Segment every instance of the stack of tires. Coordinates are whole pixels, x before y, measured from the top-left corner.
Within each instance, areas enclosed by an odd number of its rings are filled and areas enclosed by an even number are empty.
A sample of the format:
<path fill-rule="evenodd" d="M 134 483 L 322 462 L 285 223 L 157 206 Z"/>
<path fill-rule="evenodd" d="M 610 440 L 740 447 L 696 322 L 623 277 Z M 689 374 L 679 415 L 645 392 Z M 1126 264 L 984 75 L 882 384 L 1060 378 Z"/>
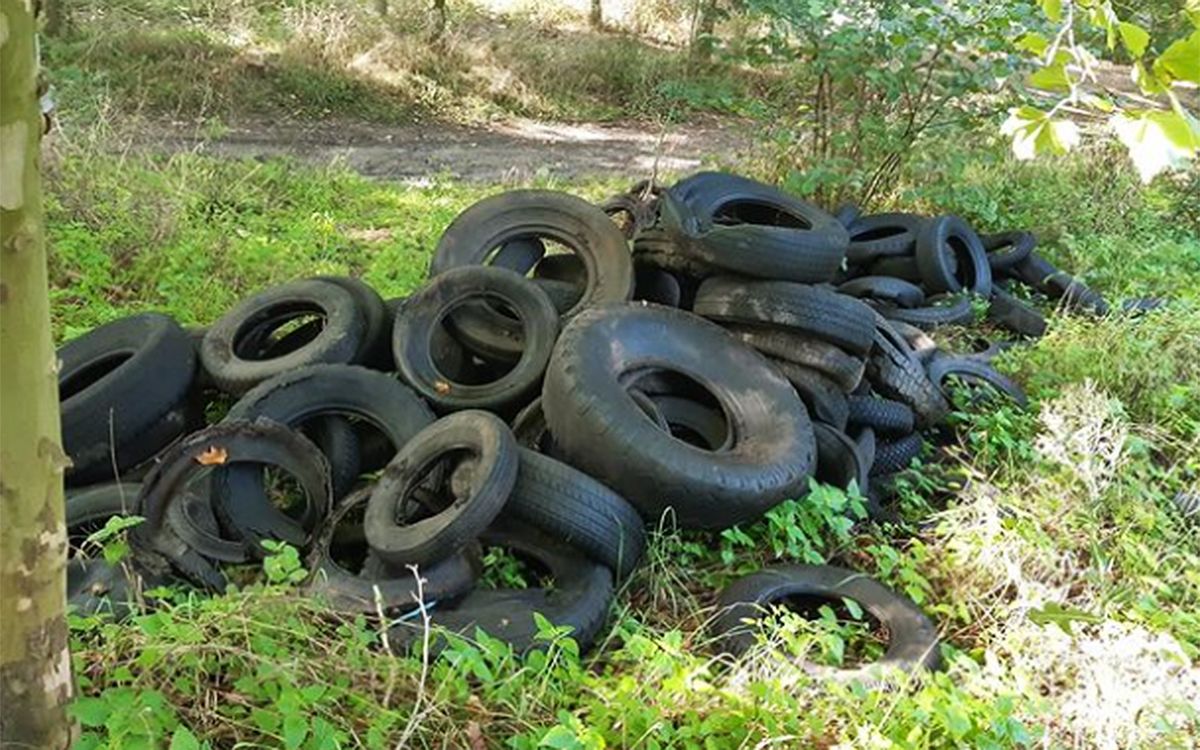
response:
<path fill-rule="evenodd" d="M 341 612 L 381 614 L 400 623 L 418 605 L 434 624 L 459 633 L 481 628 L 523 650 L 536 643 L 535 612 L 566 627 L 585 649 L 604 625 L 617 582 L 631 578 L 646 547 L 645 526 L 668 518 L 684 529 L 718 530 L 753 521 L 783 500 L 804 498 L 813 479 L 870 497 L 873 512 L 883 512 L 885 478 L 908 467 L 924 447 L 923 431 L 945 422 L 954 382 L 1024 402 L 1022 391 L 978 354 L 955 356 L 939 350 L 921 329 L 975 321 L 969 295 L 1003 301 L 996 280 L 1021 281 L 1071 300 L 1091 299 L 1083 287 L 1049 272 L 1024 233 L 981 239 L 954 217 L 832 215 L 767 185 L 729 174 L 699 173 L 665 189 L 644 182 L 598 206 L 564 193 L 528 189 L 504 193 L 472 205 L 449 225 L 433 253 L 429 281 L 406 298 L 387 301 L 358 278 L 317 276 L 255 293 L 206 329 L 186 331 L 164 314 L 144 313 L 110 323 L 63 346 L 60 379 L 72 539 L 79 543 L 111 516 L 136 513 L 145 519 L 131 531 L 132 559 L 117 567 L 80 555 L 71 562 L 73 601 L 84 610 L 128 611 L 129 567 L 144 581 L 181 581 L 213 592 L 225 589 L 231 571 L 262 560 L 282 541 L 307 555 L 307 590 Z M 480 585 L 484 549 L 506 549 L 543 576 L 533 589 L 490 588 Z M 420 628 L 399 623 L 393 642 L 412 641 Z M 997 321 L 1030 317 L 1015 296 L 1012 309 Z M 735 588 L 722 600 L 728 608 L 744 605 Z"/>

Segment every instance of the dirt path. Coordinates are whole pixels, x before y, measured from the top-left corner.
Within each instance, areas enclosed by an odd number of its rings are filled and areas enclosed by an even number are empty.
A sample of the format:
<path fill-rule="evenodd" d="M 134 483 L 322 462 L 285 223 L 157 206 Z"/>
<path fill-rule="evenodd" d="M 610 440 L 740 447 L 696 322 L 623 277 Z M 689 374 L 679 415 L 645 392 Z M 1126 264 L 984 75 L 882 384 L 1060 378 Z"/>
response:
<path fill-rule="evenodd" d="M 319 164 L 339 162 L 366 176 L 422 183 L 439 176 L 478 182 L 520 182 L 536 176 L 568 178 L 584 175 L 622 174 L 634 178 L 649 177 L 656 168 L 661 171 L 684 171 L 719 162 L 728 163 L 746 150 L 752 140 L 745 125 L 736 121 L 670 126 L 661 132 L 650 126 L 592 124 L 570 125 L 522 120 L 513 120 L 478 128 L 442 123 L 385 127 L 355 122 L 319 122 L 311 123 L 256 121 L 237 123 L 215 138 L 201 136 L 185 125 L 158 122 L 141 129 L 135 143 L 142 149 L 172 152 L 190 150 L 208 154 L 253 158 L 286 155 Z"/>

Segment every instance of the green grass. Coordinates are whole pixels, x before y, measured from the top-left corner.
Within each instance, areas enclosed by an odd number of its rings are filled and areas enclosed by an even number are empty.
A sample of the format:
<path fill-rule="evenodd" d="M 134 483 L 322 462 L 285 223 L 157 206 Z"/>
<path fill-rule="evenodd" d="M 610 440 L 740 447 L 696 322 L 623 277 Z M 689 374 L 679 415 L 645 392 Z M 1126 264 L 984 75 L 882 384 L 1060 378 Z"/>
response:
<path fill-rule="evenodd" d="M 244 118 L 248 116 L 311 119 L 331 116 L 392 123 L 439 118 L 476 121 L 509 114 L 565 120 L 673 118 L 696 112 L 744 113 L 763 109 L 757 98 L 767 90 L 765 76 L 729 65 L 690 66 L 685 52 L 618 32 L 598 33 L 553 23 L 527 13 L 494 18 L 468 3 L 452 3 L 450 29 L 440 45 L 429 43 L 428 10 L 416 2 L 393 2 L 393 12 L 382 20 L 365 0 L 330 0 L 314 3 L 267 3 L 245 0 L 222 3 L 128 0 L 112 3 L 85 0 L 71 5 L 72 31 L 46 43 L 47 65 L 66 119 L 87 124 L 101 107 L 125 116 L 132 112 L 190 120 Z"/>
<path fill-rule="evenodd" d="M 1029 413 L 1000 408 L 957 415 L 956 438 L 942 456 L 908 473 L 900 486 L 902 523 L 882 526 L 861 522 L 856 500 L 827 489 L 780 507 L 759 523 L 721 535 L 656 533 L 646 563 L 617 597 L 609 628 L 595 654 L 580 660 L 566 635 L 547 630 L 547 652 L 521 659 L 493 640 L 463 641 L 435 662 L 384 654 L 375 622 L 334 617 L 284 584 L 257 585 L 215 599 L 169 590 L 157 610 L 123 626 L 77 619 L 73 636 L 85 746 L 137 747 L 196 738 L 218 748 L 243 743 L 303 748 L 420 746 L 551 747 L 751 747 L 769 741 L 795 747 L 998 748 L 1041 746 L 1188 748 L 1200 731 L 1200 524 L 1179 518 L 1169 498 L 1200 481 L 1200 273 L 1196 233 L 1172 219 L 1183 199 L 1167 186 L 1141 190 L 1119 164 L 1078 159 L 1022 166 L 987 148 L 915 158 L 913 174 L 894 193 L 901 206 L 961 213 L 985 229 L 1037 227 L 1047 252 L 1112 296 L 1161 294 L 1175 301 L 1149 317 L 1094 319 L 1053 315 L 1049 336 L 1000 360 L 1035 397 Z M 47 202 L 56 337 L 62 340 L 137 309 L 163 309 L 189 324 L 209 323 L 243 296 L 272 284 L 322 272 L 358 274 L 389 297 L 421 285 L 431 251 L 445 225 L 468 204 L 501 188 L 446 183 L 418 189 L 283 161 L 222 161 L 190 154 L 154 160 L 63 148 L 50 162 Z M 795 665 L 851 648 L 861 633 L 853 624 L 796 628 L 735 664 L 713 659 L 704 625 L 718 589 L 734 576 L 772 560 L 829 561 L 869 572 L 911 596 L 941 624 L 946 640 L 947 671 L 899 690 L 873 691 L 816 680 Z M 558 186 L 594 199 L 623 187 L 612 180 Z M 500 558 L 493 579 L 513 577 Z"/>

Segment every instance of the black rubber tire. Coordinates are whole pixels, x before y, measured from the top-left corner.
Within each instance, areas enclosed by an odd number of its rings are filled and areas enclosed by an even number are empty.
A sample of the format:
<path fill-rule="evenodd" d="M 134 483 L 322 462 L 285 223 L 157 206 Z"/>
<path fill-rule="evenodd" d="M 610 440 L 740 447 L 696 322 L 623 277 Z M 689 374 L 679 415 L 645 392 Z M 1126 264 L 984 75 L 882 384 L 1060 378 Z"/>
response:
<path fill-rule="evenodd" d="M 256 420 L 264 418 L 292 428 L 301 428 L 315 420 L 334 423 L 320 428 L 324 432 L 333 434 L 309 433 L 330 461 L 334 498 L 340 498 L 357 479 L 360 471 L 374 469 L 364 459 L 361 447 L 365 440 L 358 435 L 344 436 L 342 426 L 350 427 L 345 418 L 357 419 L 371 429 L 367 434 L 380 433 L 386 446 L 382 451 L 389 459 L 419 432 L 434 421 L 434 414 L 415 393 L 392 376 L 362 367 L 349 365 L 313 365 L 273 378 L 252 389 L 231 407 L 226 419 Z M 216 482 L 213 488 L 216 506 L 222 508 L 228 504 L 258 504 L 265 498 L 263 471 L 249 466 L 231 466 L 213 472 Z M 314 527 L 321 519 L 310 519 L 306 524 Z"/>
<path fill-rule="evenodd" d="M 672 307 L 679 307 L 682 299 L 682 290 L 678 279 L 668 271 L 651 265 L 637 264 L 635 268 L 635 289 L 633 295 L 634 300 L 647 302 Z"/>
<path fill-rule="evenodd" d="M 894 331 L 899 334 L 907 345 L 914 353 L 919 361 L 925 363 L 940 350 L 936 341 L 920 328 L 904 321 L 892 319 L 885 319 Z"/>
<path fill-rule="evenodd" d="M 574 306 L 578 301 L 582 290 L 573 284 L 547 279 L 533 279 L 533 283 L 545 293 L 560 316 L 564 314 Z M 516 356 L 519 358 L 519 351 Z"/>
<path fill-rule="evenodd" d="M 845 429 L 848 417 L 847 397 L 834 381 L 817 371 L 807 367 L 780 360 L 771 361 L 792 385 L 807 408 L 811 419 L 815 422 L 821 422 L 841 430 Z"/>
<path fill-rule="evenodd" d="M 637 511 L 622 497 L 599 482 L 566 464 L 522 447 L 517 480 L 505 511 L 580 550 L 596 561 L 608 567 L 616 577 L 623 579 L 631 574 L 644 553 L 646 542 L 644 523 Z"/>
<path fill-rule="evenodd" d="M 950 405 L 938 387 L 929 379 L 923 363 L 901 335 L 882 316 L 876 319 L 876 337 L 873 351 L 867 362 L 867 380 L 875 391 L 886 397 L 903 402 L 912 408 L 918 425 L 923 427 L 941 423 L 949 413 Z"/>
<path fill-rule="evenodd" d="M 837 291 L 854 297 L 880 301 L 902 308 L 917 308 L 925 302 L 925 294 L 919 286 L 899 278 L 884 276 L 863 276 L 846 281 L 837 287 Z"/>
<path fill-rule="evenodd" d="M 113 479 L 114 457 L 117 470 L 123 472 L 158 454 L 189 427 L 180 410 L 188 399 L 196 371 L 195 351 L 188 333 L 167 315 L 143 313 L 106 324 L 63 345 L 56 354 L 60 365 L 58 376 L 63 448 L 74 464 L 65 471 L 68 486 L 81 486 Z"/>
<path fill-rule="evenodd" d="M 874 334 L 873 314 L 870 308 L 860 301 L 827 289 L 786 282 L 745 280 L 732 277 L 714 277 L 703 281 L 698 292 L 693 309 L 696 314 L 718 321 L 758 325 L 774 325 L 805 333 L 837 345 L 854 354 L 863 355 L 870 350 Z"/>
<path fill-rule="evenodd" d="M 722 528 L 755 518 L 782 500 L 801 494 L 816 459 L 809 416 L 789 383 L 762 356 L 716 326 L 676 309 L 648 306 L 611 306 L 586 312 L 567 325 L 551 359 L 543 391 L 543 408 L 553 436 L 570 462 L 625 496 L 647 519 L 657 523 L 668 508 L 672 508 L 682 528 Z M 628 375 L 649 368 L 667 369 L 686 374 L 713 395 L 729 421 L 736 440 L 728 449 L 716 452 L 702 450 L 663 433 L 625 392 Z"/>
<path fill-rule="evenodd" d="M 548 588 L 474 590 L 457 603 L 435 608 L 430 614 L 431 625 L 473 639 L 477 629 L 509 644 L 516 653 L 523 654 L 547 645 L 537 638 L 538 628 L 533 613 L 539 613 L 555 626 L 572 628 L 570 634 L 583 654 L 590 649 L 606 620 L 613 597 L 613 576 L 608 568 L 587 558 L 569 545 L 529 525 L 507 522 L 498 523 L 481 535 L 480 541 L 486 546 L 499 546 L 532 560 L 551 573 L 552 586 Z M 420 648 L 423 636 L 421 621 L 410 620 L 391 628 L 388 636 L 394 645 Z M 440 652 L 446 645 L 445 639 L 436 633 L 430 640 L 431 651 Z"/>
<path fill-rule="evenodd" d="M 849 437 L 855 442 L 869 480 L 871 470 L 874 464 L 879 440 L 875 432 L 871 427 L 850 427 Z M 875 493 L 869 488 L 862 491 L 863 497 L 869 500 Z"/>
<path fill-rule="evenodd" d="M 562 192 L 542 190 L 514 190 L 484 199 L 472 205 L 456 217 L 440 238 L 430 265 L 430 276 L 436 277 L 453 268 L 482 265 L 493 249 L 515 239 L 534 237 L 552 239 L 570 248 L 583 262 L 587 275 L 587 282 L 579 301 L 566 315 L 571 316 L 593 305 L 629 300 L 633 287 L 633 266 L 627 243 L 620 230 L 602 210 L 584 200 Z"/>
<path fill-rule="evenodd" d="M 674 239 L 662 228 L 655 226 L 642 231 L 633 241 L 632 254 L 635 265 L 644 265 L 659 268 L 678 276 L 700 279 L 713 275 L 717 270 L 685 253 Z"/>
<path fill-rule="evenodd" d="M 369 486 L 346 497 L 337 505 L 316 536 L 306 567 L 312 573 L 305 585 L 305 592 L 322 600 L 335 611 L 347 613 L 376 613 L 381 610 L 388 615 L 398 615 L 418 608 L 418 588 L 414 573 L 404 568 L 389 574 L 385 565 L 364 565 L 361 571 L 349 570 L 338 563 L 333 552 L 336 530 L 349 513 L 366 504 L 371 493 Z M 432 607 L 443 601 L 452 600 L 468 592 L 475 584 L 481 572 L 480 554 L 477 545 L 468 545 L 464 549 L 445 558 L 418 567 L 418 573 L 422 579 L 421 592 L 425 606 Z"/>
<path fill-rule="evenodd" d="M 558 334 L 559 317 L 546 294 L 529 280 L 504 269 L 485 267 L 464 267 L 449 270 L 439 275 L 420 291 L 411 296 L 398 314 L 393 333 L 393 351 L 400 374 L 418 393 L 443 411 L 478 408 L 500 411 L 524 406 L 537 390 Z M 520 316 L 522 323 L 521 357 L 507 373 L 492 381 L 474 385 L 455 382 L 452 373 L 442 372 L 433 355 L 433 336 L 446 316 L 464 301 L 498 297 Z"/>
<path fill-rule="evenodd" d="M 542 400 L 539 396 L 522 409 L 512 420 L 511 427 L 515 438 L 520 445 L 546 455 L 555 456 L 557 451 L 551 434 L 547 425 L 542 407 Z"/>
<path fill-rule="evenodd" d="M 121 565 L 112 565 L 101 557 L 84 557 L 74 546 L 68 549 L 66 601 L 75 613 L 85 615 L 109 613 L 117 620 L 124 619 L 135 609 L 136 603 L 129 586 L 132 571 Z M 86 487 L 67 493 L 65 500 L 65 523 L 69 541 L 88 534 L 103 527 L 110 518 L 117 516 L 134 516 L 138 514 L 137 500 L 140 493 L 140 485 L 135 483 L 109 483 Z"/>
<path fill-rule="evenodd" d="M 877 442 L 874 464 L 870 472 L 872 476 L 882 476 L 902 471 L 909 468 L 913 459 L 919 456 L 925 444 L 920 434 L 915 432 L 894 440 Z"/>
<path fill-rule="evenodd" d="M 1032 233 L 1023 231 L 1013 231 L 993 234 L 981 237 L 981 241 L 987 253 L 988 262 L 994 277 L 998 275 L 1005 276 L 1017 264 L 1026 259 L 1036 246 L 1036 237 Z"/>
<path fill-rule="evenodd" d="M 948 304 L 940 304 L 947 299 L 936 297 L 928 299 L 931 304 L 921 307 L 905 308 L 882 304 L 875 305 L 876 310 L 887 319 L 894 321 L 901 321 L 925 330 L 932 330 L 942 326 L 952 325 L 963 326 L 972 324 L 975 320 L 974 308 L 970 297 L 965 295 L 957 295 L 949 299 Z"/>
<path fill-rule="evenodd" d="M 661 224 L 681 250 L 702 264 L 729 272 L 764 278 L 809 283 L 829 281 L 842 265 L 849 239 L 846 229 L 834 218 L 814 205 L 798 199 L 768 185 L 735 175 L 715 172 L 702 172 L 680 181 L 665 192 L 660 202 Z M 736 215 L 735 206 L 753 210 L 753 215 Z"/>
<path fill-rule="evenodd" d="M 912 409 L 904 403 L 887 399 L 870 396 L 852 396 L 848 397 L 849 416 L 848 421 L 850 425 L 869 428 L 882 436 L 896 436 L 910 434 L 914 428 L 914 415 Z"/>
<path fill-rule="evenodd" d="M 328 464 L 320 450 L 301 434 L 269 420 L 232 420 L 204 429 L 189 436 L 168 451 L 143 484 L 138 503 L 144 521 L 132 529 L 129 538 L 135 561 L 152 573 L 165 576 L 173 569 L 196 585 L 218 592 L 224 589 L 226 581 L 218 566 L 182 540 L 168 521 L 170 504 L 184 501 L 186 488 L 213 465 L 231 468 L 243 463 L 278 466 L 294 478 L 307 497 L 307 504 L 317 518 L 325 518 L 330 508 Z M 228 515 L 220 519 L 236 538 L 242 539 L 259 556 L 266 553 L 260 546 L 263 540 L 277 539 L 306 550 L 311 540 L 311 533 L 268 501 L 264 495 L 263 502 L 230 505 Z"/>
<path fill-rule="evenodd" d="M 814 422 L 814 428 L 818 460 L 814 478 L 819 482 L 848 491 L 853 483 L 860 495 L 865 496 L 869 488 L 869 472 L 872 464 L 861 453 L 858 444 L 842 431 L 820 422 Z"/>
<path fill-rule="evenodd" d="M 534 268 L 532 274 L 533 278 L 569 283 L 581 289 L 586 285 L 587 269 L 579 256 L 572 254 L 555 254 L 545 256 Z"/>
<path fill-rule="evenodd" d="M 849 242 L 846 258 L 849 265 L 867 265 L 881 258 L 910 256 L 914 254 L 916 238 L 926 220 L 921 216 L 905 213 L 886 213 L 866 216 L 857 219 L 849 228 Z"/>
<path fill-rule="evenodd" d="M 996 288 L 990 301 L 987 316 L 988 320 L 1005 329 L 1028 338 L 1040 338 L 1045 334 L 1048 324 L 1044 316 L 1036 309 L 1004 290 Z"/>
<path fill-rule="evenodd" d="M 509 500 L 517 479 L 519 460 L 518 447 L 507 425 L 494 415 L 479 410 L 467 410 L 444 417 L 420 432 L 388 465 L 372 491 L 363 524 L 371 551 L 389 566 L 396 567 L 412 564 L 428 564 L 450 556 L 462 550 L 494 520 Z M 456 474 L 465 479 L 464 486 L 455 489 L 453 502 L 424 519 L 409 523 L 400 521 L 400 511 L 439 460 L 459 451 L 470 453 L 459 465 L 470 462 L 470 471 Z"/>
<path fill-rule="evenodd" d="M 807 596 L 836 604 L 845 599 L 853 600 L 884 626 L 890 635 L 889 646 L 882 659 L 874 664 L 855 670 L 835 670 L 844 678 L 873 678 L 876 668 L 896 669 L 906 673 L 922 670 L 936 670 L 940 665 L 939 641 L 936 627 L 911 600 L 896 593 L 864 574 L 832 566 L 781 565 L 769 567 L 737 580 L 723 591 L 718 600 L 719 612 L 712 626 L 721 652 L 736 656 L 745 653 L 755 644 L 754 628 L 746 624 L 763 618 L 766 606 Z"/>
<path fill-rule="evenodd" d="M 846 202 L 839 205 L 834 212 L 834 218 L 848 230 L 861 216 L 861 209 L 855 204 L 851 202 Z"/>
<path fill-rule="evenodd" d="M 890 277 L 916 284 L 921 284 L 923 280 L 920 269 L 914 256 L 897 256 L 895 257 L 883 257 L 876 260 L 867 267 L 867 273 L 872 276 Z"/>
<path fill-rule="evenodd" d="M 201 347 L 202 365 L 218 388 L 233 395 L 241 395 L 259 383 L 302 366 L 324 363 L 352 363 L 362 348 L 366 326 L 366 317 L 354 294 L 339 285 L 328 281 L 307 280 L 271 288 L 246 299 L 210 327 Z M 324 326 L 314 339 L 295 350 L 281 356 L 263 360 L 245 359 L 247 349 L 260 351 L 258 331 L 266 321 L 279 321 L 299 315 L 318 312 L 325 318 Z"/>
<path fill-rule="evenodd" d="M 846 352 L 837 346 L 808 335 L 794 333 L 788 330 L 755 326 L 730 325 L 726 328 L 741 340 L 771 358 L 805 366 L 819 372 L 833 380 L 843 392 L 853 391 L 862 380 L 865 370 L 865 361 Z"/>
<path fill-rule="evenodd" d="M 501 246 L 486 265 L 502 268 L 513 271 L 523 276 L 527 275 L 545 256 L 545 244 L 535 237 L 528 237 L 509 241 Z"/>
<path fill-rule="evenodd" d="M 1012 380 L 1000 373 L 987 362 L 977 357 L 951 355 L 942 353 L 932 359 L 928 365 L 928 373 L 930 380 L 938 386 L 949 398 L 948 379 L 956 378 L 973 385 L 985 385 L 1006 396 L 1023 409 L 1028 407 L 1028 399 L 1022 388 Z"/>
<path fill-rule="evenodd" d="M 924 286 L 930 293 L 967 291 L 985 299 L 990 297 L 992 290 L 992 275 L 986 252 L 978 236 L 965 221 L 955 216 L 943 216 L 932 219 L 925 223 L 917 237 L 915 256 Z M 947 256 L 952 256 L 958 261 L 953 265 Z"/>
<path fill-rule="evenodd" d="M 347 276 L 319 276 L 314 279 L 335 284 L 351 293 L 363 315 L 364 327 L 362 343 L 352 362 L 374 368 L 390 369 L 392 364 L 390 350 L 391 317 L 383 299 L 374 289 L 360 279 Z"/>

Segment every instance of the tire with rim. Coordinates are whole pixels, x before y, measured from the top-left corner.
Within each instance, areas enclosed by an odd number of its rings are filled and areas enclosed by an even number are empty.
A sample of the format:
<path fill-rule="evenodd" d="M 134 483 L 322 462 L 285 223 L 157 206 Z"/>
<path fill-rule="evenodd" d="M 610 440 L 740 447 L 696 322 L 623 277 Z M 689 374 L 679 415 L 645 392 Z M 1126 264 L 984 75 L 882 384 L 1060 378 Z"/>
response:
<path fill-rule="evenodd" d="M 809 416 L 789 383 L 762 356 L 715 325 L 674 309 L 652 306 L 615 306 L 589 311 L 577 317 L 564 330 L 551 361 L 543 392 L 543 409 L 552 434 L 569 461 L 622 494 L 654 523 L 671 507 L 683 528 L 721 528 L 755 518 L 777 503 L 802 491 L 816 459 Z M 724 412 L 735 438 L 729 448 L 707 452 L 664 433 L 625 391 L 630 375 L 655 370 L 680 374 L 705 390 Z"/>
<path fill-rule="evenodd" d="M 737 580 L 723 591 L 718 600 L 719 614 L 713 622 L 713 630 L 718 639 L 718 648 L 726 654 L 739 655 L 749 651 L 756 641 L 753 623 L 763 618 L 769 607 L 787 604 L 812 611 L 822 604 L 837 606 L 845 599 L 853 600 L 887 630 L 889 637 L 887 651 L 879 662 L 853 670 L 832 670 L 841 678 L 873 678 L 879 669 L 895 669 L 908 673 L 923 670 L 936 670 L 940 665 L 939 639 L 936 627 L 911 600 L 896 593 L 864 574 L 833 566 L 780 565 L 766 568 Z"/>
<path fill-rule="evenodd" d="M 182 406 L 187 402 L 196 371 L 195 351 L 188 333 L 167 315 L 143 313 L 108 323 L 64 344 L 57 352 L 59 393 L 63 447 L 73 464 L 64 475 L 69 486 L 91 484 L 113 478 L 113 459 L 122 473 L 160 452 L 189 428 Z"/>
<path fill-rule="evenodd" d="M 307 365 L 327 363 L 352 363 L 362 349 L 366 330 L 366 317 L 353 293 L 330 281 L 307 280 L 271 288 L 246 299 L 210 327 L 201 346 L 201 361 L 212 380 L 222 391 L 240 396 L 262 381 Z M 323 326 L 312 339 L 293 350 L 265 359 L 257 359 L 263 348 L 262 331 L 267 328 L 267 334 L 289 321 L 319 314 L 324 320 Z"/>

